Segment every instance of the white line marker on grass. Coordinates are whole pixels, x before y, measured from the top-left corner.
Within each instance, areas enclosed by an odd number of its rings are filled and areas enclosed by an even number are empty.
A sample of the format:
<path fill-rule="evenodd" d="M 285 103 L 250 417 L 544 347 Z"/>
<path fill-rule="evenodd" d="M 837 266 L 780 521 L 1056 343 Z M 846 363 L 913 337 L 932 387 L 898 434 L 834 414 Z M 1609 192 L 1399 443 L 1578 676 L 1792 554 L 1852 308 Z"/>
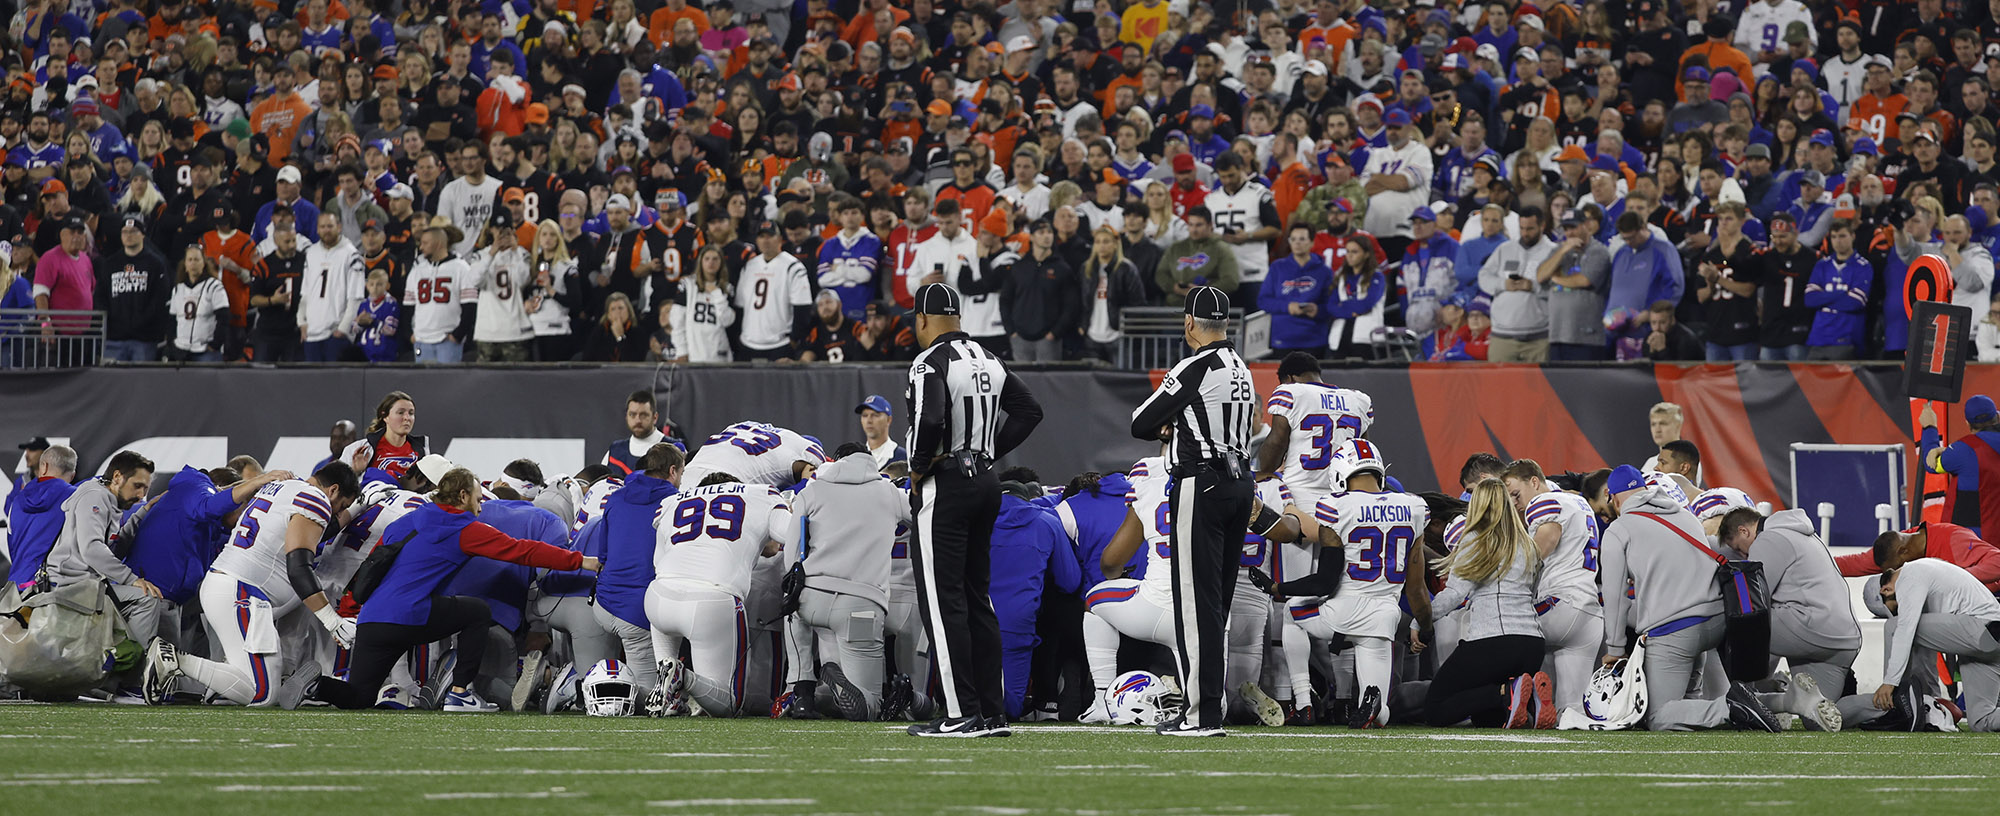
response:
<path fill-rule="evenodd" d="M 453 792 L 424 794 L 424 800 L 489 800 L 512 799 L 568 799 L 586 797 L 586 793 L 564 791 L 559 789 L 548 791 L 522 792 Z"/>
<path fill-rule="evenodd" d="M 707 799 L 657 800 L 647 802 L 646 806 L 663 808 L 772 806 L 776 807 L 807 806 L 817 804 L 817 799 L 796 798 L 756 799 L 713 798 Z"/>
<path fill-rule="evenodd" d="M 41 779 L 14 779 L 0 780 L 0 786 L 83 786 L 157 784 L 159 780 L 151 778 L 104 777 L 83 777 L 85 778 L 62 779 L 57 778 Z"/>
<path fill-rule="evenodd" d="M 365 786 L 311 785 L 224 785 L 214 787 L 215 792 L 234 793 L 286 792 L 353 792 L 369 790 Z"/>

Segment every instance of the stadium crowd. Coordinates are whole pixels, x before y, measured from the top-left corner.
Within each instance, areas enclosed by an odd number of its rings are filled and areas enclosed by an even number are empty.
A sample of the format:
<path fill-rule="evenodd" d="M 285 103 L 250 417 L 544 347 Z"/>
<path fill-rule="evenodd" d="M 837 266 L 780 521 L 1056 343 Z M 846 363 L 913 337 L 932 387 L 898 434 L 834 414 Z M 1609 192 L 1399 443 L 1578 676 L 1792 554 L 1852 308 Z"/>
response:
<path fill-rule="evenodd" d="M 101 477 L 77 481 L 77 451 L 39 439 L 27 445 L 29 472 L 8 500 L 10 571 L 0 606 L 23 607 L 0 626 L 90 609 L 93 596 L 115 603 L 123 646 L 87 655 L 90 697 L 127 703 L 563 712 L 927 721 L 940 698 L 912 566 L 908 453 L 892 437 L 897 408 L 875 395 L 855 407 L 859 434 L 827 453 L 820 440 L 758 422 L 735 423 L 692 445 L 643 391 L 626 399 L 624 431 L 578 474 L 547 474 L 530 459 L 477 475 L 428 450 L 410 394 L 390 392 L 363 435 L 336 424 L 326 458 L 307 475 L 263 470 L 248 456 L 168 475 L 131 450 L 110 457 Z M 1406 493 L 1390 473 L 1394 440 L 1370 440 L 1372 399 L 1324 381 L 1310 354 L 1284 359 L 1256 456 L 1259 494 L 1228 608 L 1227 710 L 1231 723 L 1376 728 L 1400 722 L 1509 728 L 1839 730 L 2000 730 L 2000 550 L 1980 538 L 1976 501 L 1945 522 L 1885 533 L 1870 548 L 1834 558 L 1802 509 L 1761 512 L 1741 489 L 1701 488 L 1700 449 L 1683 439 L 1679 406 L 1653 408 L 1655 460 L 1582 474 L 1545 472 L 1535 461 L 1473 454 L 1456 475 L 1464 494 Z M 1158 725 L 1178 715 L 1167 471 L 1158 455 L 1115 473 L 1082 472 L 1058 487 L 1024 466 L 1004 469 L 991 555 L 990 596 L 1002 643 L 1006 718 L 973 722 L 975 735 L 1006 734 L 1008 720 Z M 1741 638 L 1716 563 L 1756 562 L 1769 586 L 1763 639 Z M 1886 620 L 1882 685 L 1857 687 L 1854 665 L 1863 642 L 1845 578 L 1865 576 L 1867 608 Z M 66 700 L 77 688 L 36 683 L 3 650 L 0 671 L 21 694 Z M 1967 412 L 1978 428 L 2000 420 L 1982 397 Z M 1924 443 L 1949 461 L 1969 454 L 1930 435 Z"/>
<path fill-rule="evenodd" d="M 1994 87 L 2000 84 L 2000 2 L 1779 0 L 1455 2 L 1101 0 L 745 2 L 666 0 L 278 0 L 27 0 L 9 22 L 0 128 L 7 159 L 0 181 L 0 309 L 15 309 L 0 334 L 49 339 L 15 348 L 0 365 L 19 364 L 78 328 L 72 318 L 32 310 L 106 312 L 106 361 L 900 360 L 913 355 L 907 312 L 916 287 L 940 279 L 968 294 L 968 333 L 1012 360 L 1111 359 L 1128 306 L 1177 304 L 1193 285 L 1216 285 L 1271 316 L 1273 348 L 1340 358 L 1377 356 L 1406 328 L 1429 360 L 1781 360 L 1898 357 L 1908 342 L 1901 291 L 1912 258 L 1934 252 L 1950 263 L 1955 302 L 1980 310 L 1979 357 L 2000 360 L 2000 319 L 1988 312 L 2000 230 Z"/>

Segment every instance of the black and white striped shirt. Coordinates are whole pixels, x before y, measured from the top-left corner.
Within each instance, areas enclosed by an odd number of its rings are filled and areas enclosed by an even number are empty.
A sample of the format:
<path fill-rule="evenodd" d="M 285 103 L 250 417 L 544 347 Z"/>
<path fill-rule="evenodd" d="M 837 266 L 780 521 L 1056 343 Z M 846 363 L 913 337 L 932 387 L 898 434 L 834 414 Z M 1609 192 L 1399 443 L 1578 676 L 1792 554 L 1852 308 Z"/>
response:
<path fill-rule="evenodd" d="M 1157 440 L 1161 427 L 1172 425 L 1172 442 L 1168 456 L 1170 467 L 1190 466 L 1211 460 L 1242 460 L 1248 456 L 1257 421 L 1259 405 L 1249 370 L 1237 352 L 1227 341 L 1219 341 L 1203 347 L 1176 365 L 1165 377 L 1157 391 L 1133 412 L 1132 434 L 1138 439 Z"/>
<path fill-rule="evenodd" d="M 917 356 L 910 369 L 907 396 L 911 419 L 907 446 L 912 474 L 926 474 L 935 460 L 965 451 L 991 460 L 1001 458 L 1024 441 L 1043 416 L 1040 406 L 1024 384 L 1009 372 L 998 358 L 961 331 L 941 335 L 932 345 Z"/>

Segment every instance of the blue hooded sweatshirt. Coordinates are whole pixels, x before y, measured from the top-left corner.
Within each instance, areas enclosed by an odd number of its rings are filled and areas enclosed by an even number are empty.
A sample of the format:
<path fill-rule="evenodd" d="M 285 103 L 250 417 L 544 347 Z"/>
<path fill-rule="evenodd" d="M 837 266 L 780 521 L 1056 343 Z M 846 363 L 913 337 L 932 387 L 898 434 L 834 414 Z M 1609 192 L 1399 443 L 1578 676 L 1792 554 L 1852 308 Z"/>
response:
<path fill-rule="evenodd" d="M 1074 551 L 1060 522 L 1053 513 L 1011 494 L 1003 494 L 992 538 L 990 595 L 1002 632 L 1030 636 L 1036 631 L 1036 616 L 1042 601 L 1046 576 L 1057 590 L 1069 593 L 1078 592 L 1081 578 Z"/>
<path fill-rule="evenodd" d="M 184 605 L 196 594 L 210 563 L 220 551 L 230 530 L 222 524 L 237 506 L 231 491 L 216 487 L 205 472 L 186 466 L 170 480 L 167 490 L 156 500 L 142 507 L 131 550 L 125 561 L 134 573 L 157 586 L 167 600 Z"/>
<path fill-rule="evenodd" d="M 1304 265 L 1289 255 L 1271 262 L 1268 274 L 1259 291 L 1257 307 L 1271 316 L 1271 348 L 1276 349 L 1311 349 L 1325 346 L 1332 319 L 1326 308 L 1334 273 L 1318 255 L 1312 254 Z M 1307 317 L 1290 314 L 1289 307 L 1295 303 L 1312 303 L 1320 308 L 1315 317 Z"/>
<path fill-rule="evenodd" d="M 541 593 L 548 596 L 567 597 L 589 596 L 594 594 L 597 574 L 576 569 L 575 571 L 551 571 L 541 576 L 538 583 Z M 576 532 L 570 544 L 564 546 L 588 556 L 603 559 L 605 554 L 605 541 L 603 520 L 600 516 L 592 519 Z"/>
<path fill-rule="evenodd" d="M 54 476 L 28 483 L 17 493 L 9 514 L 9 549 L 12 559 L 8 578 L 17 585 L 32 584 L 64 526 L 64 515 L 60 507 L 76 487 Z"/>
<path fill-rule="evenodd" d="M 656 539 L 653 520 L 661 502 L 679 491 L 672 483 L 637 472 L 626 478 L 624 487 L 608 497 L 604 514 L 605 554 L 603 568 L 597 580 L 597 603 L 621 621 L 643 628 L 650 627 L 644 608 L 644 593 L 654 578 L 653 557 Z"/>
<path fill-rule="evenodd" d="M 1082 586 L 1088 588 L 1107 580 L 1100 565 L 1101 556 L 1127 515 L 1126 495 L 1131 491 L 1131 484 L 1123 474 L 1113 473 L 1099 478 L 1097 494 L 1085 491 L 1066 497 L 1062 505 L 1074 519 L 1076 528 L 1075 549 L 1082 577 Z M 1128 561 L 1128 577 L 1142 577 L 1146 563 L 1143 551 L 1136 551 Z"/>
<path fill-rule="evenodd" d="M 529 585 L 533 579 L 533 570 L 528 567 L 476 556 L 455 574 L 444 590 L 445 595 L 468 595 L 486 600 L 496 623 L 509 631 L 517 631 L 524 617 Z M 482 502 L 478 519 L 514 538 L 538 541 L 569 549 L 566 525 L 551 512 L 524 501 L 494 500 Z"/>

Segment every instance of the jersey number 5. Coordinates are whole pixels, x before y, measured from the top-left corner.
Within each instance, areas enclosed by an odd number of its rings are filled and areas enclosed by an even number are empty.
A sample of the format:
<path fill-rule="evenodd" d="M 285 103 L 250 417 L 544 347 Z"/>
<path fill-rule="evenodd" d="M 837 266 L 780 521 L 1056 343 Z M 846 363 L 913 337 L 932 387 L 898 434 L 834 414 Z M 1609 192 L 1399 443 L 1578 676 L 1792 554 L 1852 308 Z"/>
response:
<path fill-rule="evenodd" d="M 253 546 L 259 534 L 261 514 L 271 508 L 271 500 L 260 497 L 252 501 L 244 513 L 238 526 L 238 532 L 231 542 L 233 546 L 246 549 Z"/>

